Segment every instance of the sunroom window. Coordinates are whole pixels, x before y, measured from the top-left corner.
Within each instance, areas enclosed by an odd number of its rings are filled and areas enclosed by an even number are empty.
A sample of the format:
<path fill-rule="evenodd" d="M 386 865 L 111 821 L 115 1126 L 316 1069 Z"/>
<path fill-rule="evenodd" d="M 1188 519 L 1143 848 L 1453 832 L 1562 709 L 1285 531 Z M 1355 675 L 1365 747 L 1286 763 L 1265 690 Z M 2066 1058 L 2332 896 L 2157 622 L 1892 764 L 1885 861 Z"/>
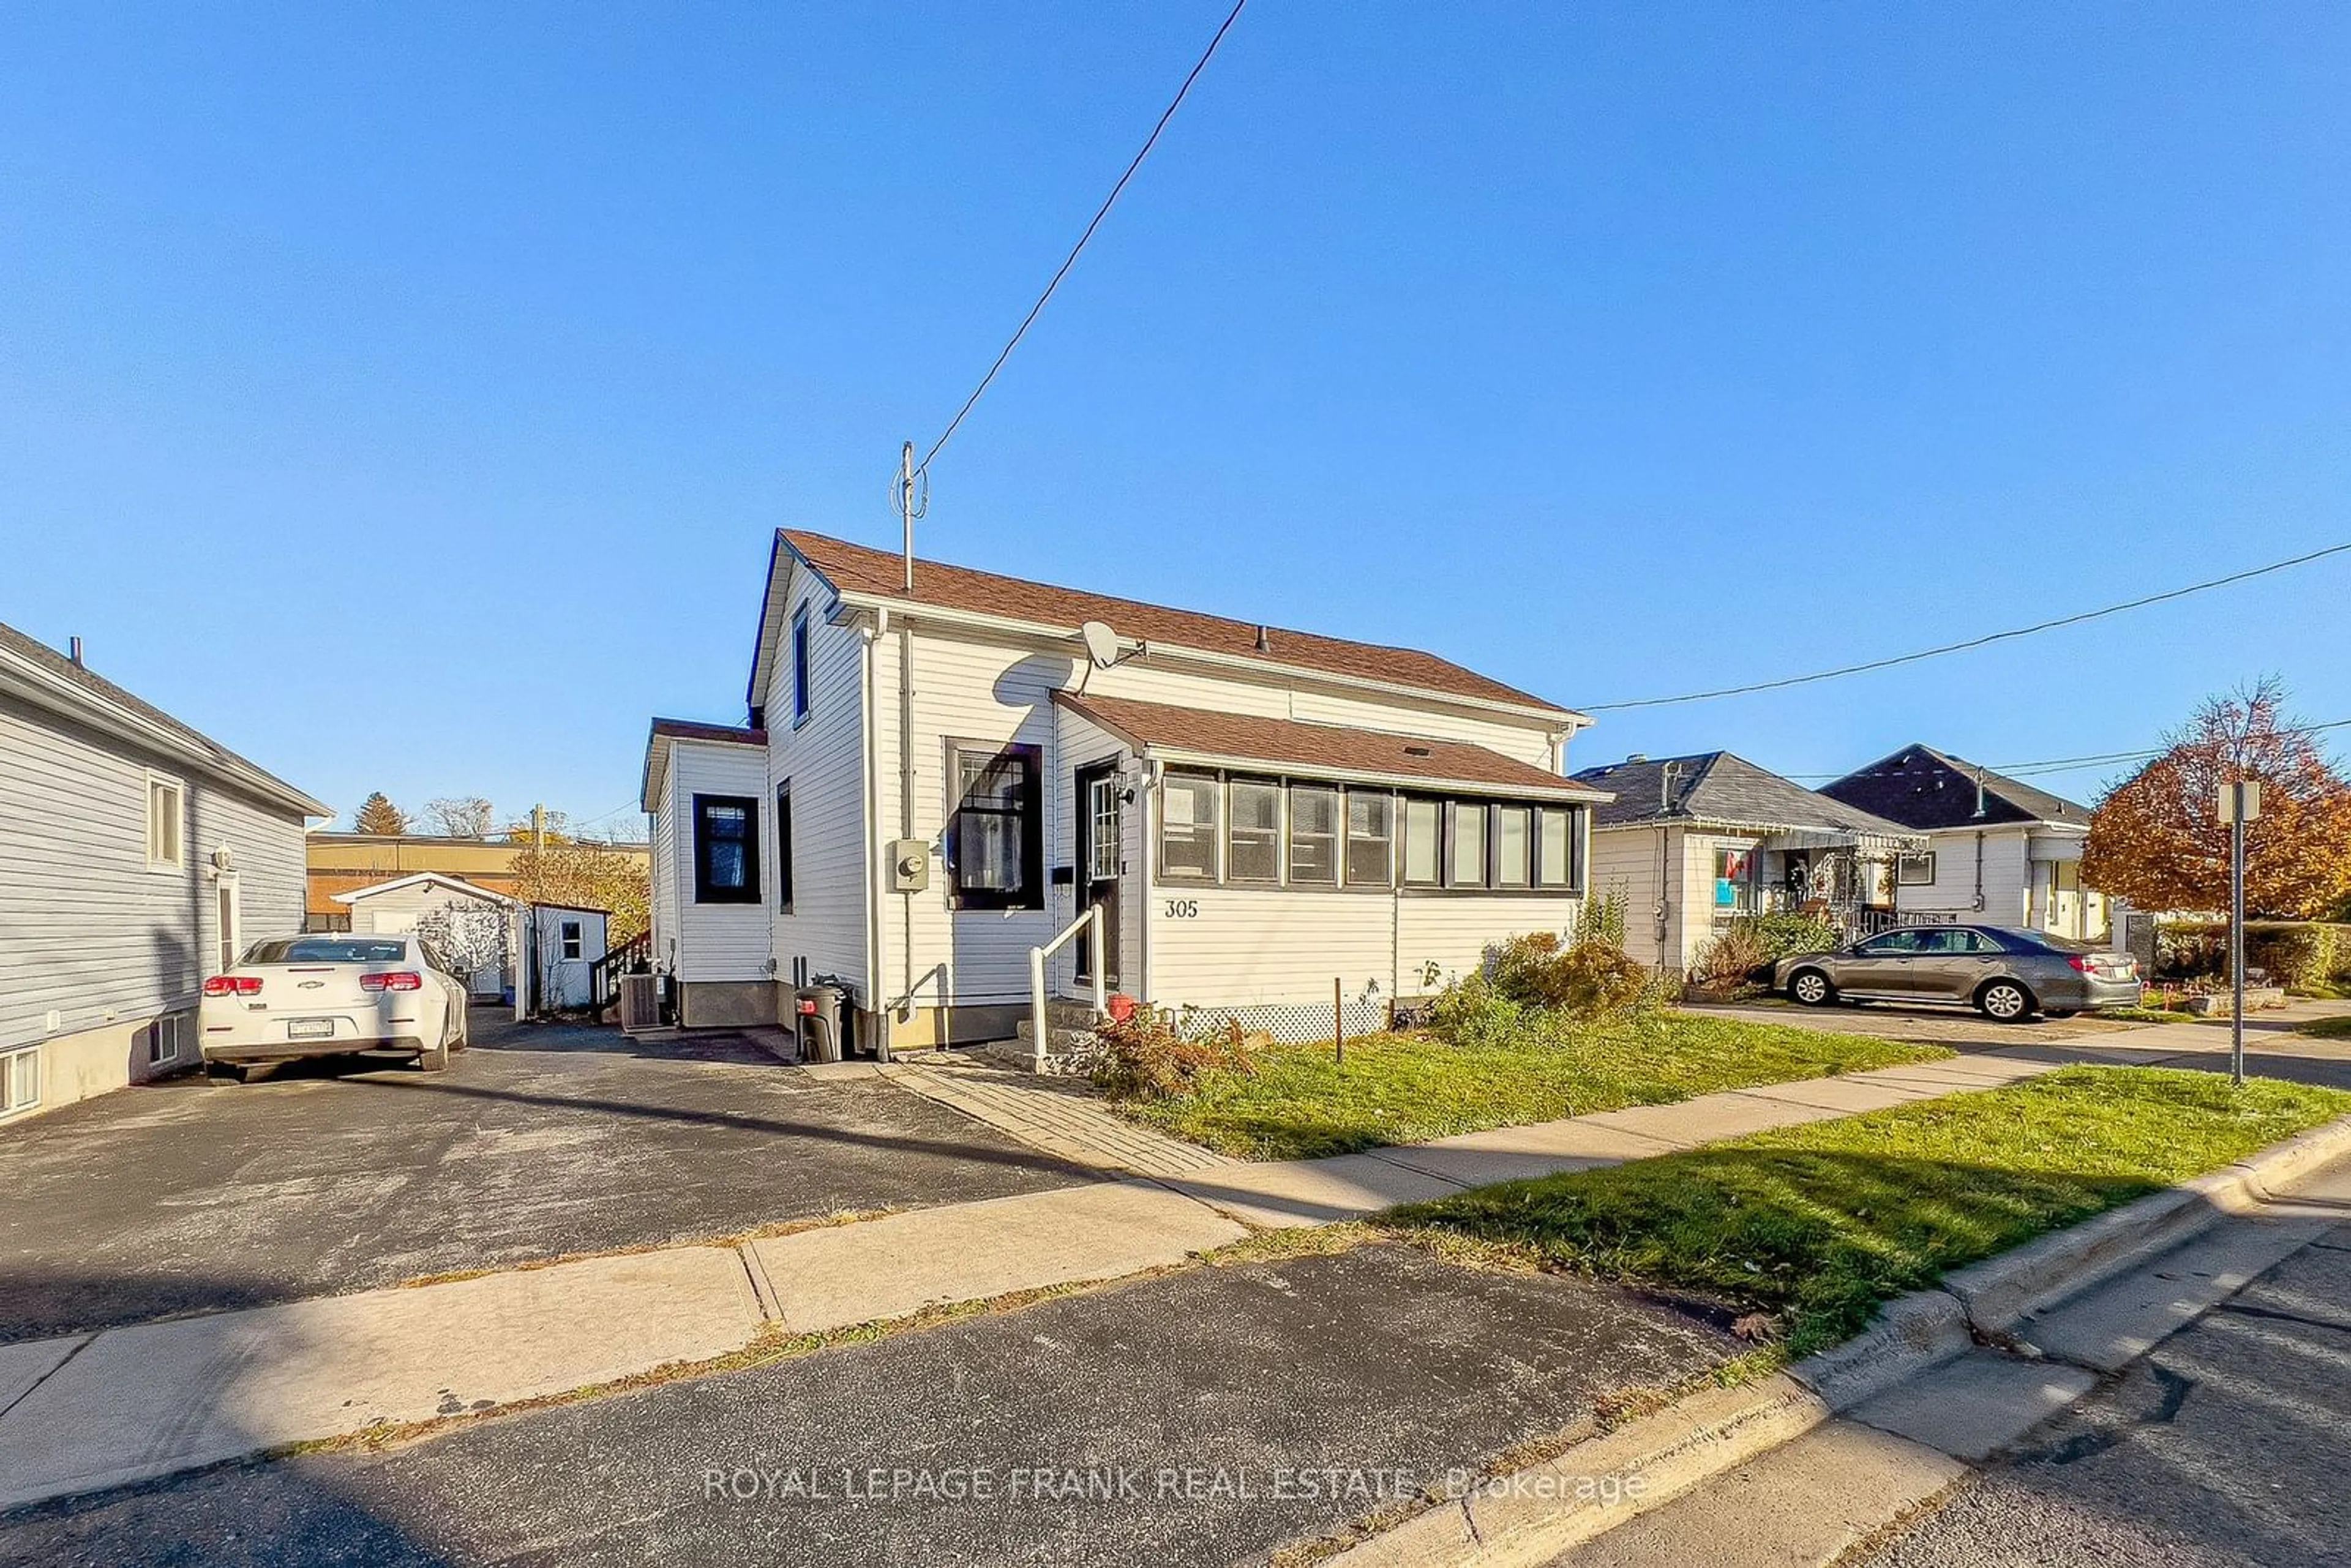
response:
<path fill-rule="evenodd" d="M 1213 775 L 1169 773 L 1163 789 L 1161 872 L 1165 880 L 1214 881 L 1217 875 L 1218 812 L 1219 782 Z"/>
<path fill-rule="evenodd" d="M 1393 877 L 1395 799 L 1390 794 L 1350 789 L 1346 798 L 1345 882 L 1351 886 L 1388 887 Z"/>
<path fill-rule="evenodd" d="M 1333 885 L 1338 882 L 1339 821 L 1339 795 L 1335 788 L 1293 784 L 1290 790 L 1289 881 L 1296 884 Z"/>
<path fill-rule="evenodd" d="M 1279 883 L 1281 872 L 1281 787 L 1273 781 L 1236 779 L 1229 783 L 1230 817 L 1228 874 L 1232 882 Z"/>

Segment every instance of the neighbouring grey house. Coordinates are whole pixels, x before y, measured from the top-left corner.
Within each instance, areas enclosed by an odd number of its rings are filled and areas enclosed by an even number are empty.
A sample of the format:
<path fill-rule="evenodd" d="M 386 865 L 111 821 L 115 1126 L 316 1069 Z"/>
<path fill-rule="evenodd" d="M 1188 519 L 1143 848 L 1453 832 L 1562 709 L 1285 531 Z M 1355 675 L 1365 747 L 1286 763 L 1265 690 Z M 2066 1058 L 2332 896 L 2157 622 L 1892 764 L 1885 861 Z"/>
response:
<path fill-rule="evenodd" d="M 1899 859 L 1925 849 L 1927 840 L 1914 831 L 1802 786 L 1722 750 L 1675 758 L 1635 758 L 1576 773 L 1576 781 L 1613 794 L 1613 800 L 1594 808 L 1591 861 L 1593 894 L 1621 894 L 1626 901 L 1626 950 L 1642 962 L 1662 968 L 1687 968 L 1697 961 L 1718 930 L 1739 916 L 1783 911 L 1815 914 L 1855 932 L 1891 921 L 1896 908 L 1895 868 Z"/>
<path fill-rule="evenodd" d="M 2095 940 L 2106 936 L 2111 916 L 2106 898 L 2083 883 L 2079 873 L 2092 818 L 2088 807 L 1925 745 L 1915 744 L 1822 787 L 1822 793 L 1895 821 L 1925 837 L 1919 852 L 1901 858 L 1896 892 L 1899 910 L 1906 918 L 1979 919 L 2007 926 L 2023 926 L 2074 939 Z"/>
<path fill-rule="evenodd" d="M 49 647 L 0 624 L 0 1124 L 180 1069 L 200 1061 L 194 1011 L 204 978 L 229 964 L 248 936 L 299 931 L 304 914 L 306 819 L 331 815 L 326 806 Z"/>

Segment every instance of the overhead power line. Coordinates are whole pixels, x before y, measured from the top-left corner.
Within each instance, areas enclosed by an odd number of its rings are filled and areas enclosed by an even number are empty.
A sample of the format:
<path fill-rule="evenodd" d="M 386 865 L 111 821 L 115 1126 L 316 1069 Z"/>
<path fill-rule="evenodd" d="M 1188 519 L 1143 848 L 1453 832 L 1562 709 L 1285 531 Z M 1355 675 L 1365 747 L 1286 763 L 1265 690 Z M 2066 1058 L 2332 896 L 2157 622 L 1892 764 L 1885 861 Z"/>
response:
<path fill-rule="evenodd" d="M 1985 765 L 1986 771 L 2020 778 L 2063 773 L 2093 768 L 2150 760 L 2163 755 L 2166 748 L 2158 747 L 2140 750 Z M 2314 725 L 2280 727 L 2278 734 L 2314 734 L 2351 727 L 2351 718 Z M 1808 773 L 1785 776 L 1796 781 L 1832 781 L 1848 776 L 1843 773 Z"/>
<path fill-rule="evenodd" d="M 2042 633 L 2237 583 L 2351 551 L 2351 542 L 2345 542 L 2291 559 L 2103 608 L 1910 653 L 1802 675 L 1677 695 L 1583 706 L 1587 712 L 1618 711 L 1683 704 L 1788 688 L 1885 669 Z"/>
<path fill-rule="evenodd" d="M 994 381 L 1057 290 L 1092 236 L 1153 149 L 1242 12 L 1248 0 L 1237 0 L 1141 146 L 993 363 L 914 469 L 915 476 L 923 476 Z"/>

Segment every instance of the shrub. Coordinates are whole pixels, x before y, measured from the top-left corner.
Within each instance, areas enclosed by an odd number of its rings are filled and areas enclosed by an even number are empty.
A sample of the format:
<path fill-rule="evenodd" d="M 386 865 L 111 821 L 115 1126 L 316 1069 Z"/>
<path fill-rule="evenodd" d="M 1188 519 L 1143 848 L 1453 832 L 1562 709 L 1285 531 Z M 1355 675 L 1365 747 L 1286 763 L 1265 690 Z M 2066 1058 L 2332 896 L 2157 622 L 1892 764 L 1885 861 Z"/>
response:
<path fill-rule="evenodd" d="M 2325 923 L 2248 923 L 2246 933 L 2247 967 L 2262 971 L 2276 984 L 2300 990 L 2319 990 L 2351 969 L 2351 929 Z M 2230 929 L 2224 920 L 2165 923 L 2158 927 L 2155 978 L 2174 981 L 2216 978 L 2226 976 Z"/>
<path fill-rule="evenodd" d="M 1842 932 L 1832 921 L 1790 912 L 1734 918 L 1700 951 L 1692 973 L 1693 980 L 1709 992 L 1733 992 L 1767 980 L 1769 967 L 1788 955 L 1833 948 L 1842 941 Z"/>
<path fill-rule="evenodd" d="M 1597 942 L 1622 950 L 1625 945 L 1628 894 L 1620 885 L 1604 894 L 1588 897 L 1581 907 L 1572 935 L 1573 946 Z"/>
<path fill-rule="evenodd" d="M 1445 988 L 1429 1010 L 1429 1027 L 1440 1037 L 1455 1045 L 1476 1048 L 1503 1045 L 1522 1035 L 1529 1009 L 1504 997 L 1483 973 L 1475 973 Z"/>
<path fill-rule="evenodd" d="M 1823 917 L 1793 912 L 1780 912 L 1753 916 L 1738 924 L 1751 925 L 1767 956 L 1765 962 L 1773 962 L 1793 954 L 1831 950 L 1842 945 L 1845 933 L 1834 922 Z"/>
<path fill-rule="evenodd" d="M 1125 1020 L 1103 1019 L 1093 1028 L 1092 1043 L 1073 1054 L 1073 1064 L 1097 1086 L 1119 1100 L 1169 1097 L 1191 1091 L 1210 1070 L 1248 1073 L 1254 1071 L 1238 1022 L 1229 1024 L 1223 1030 L 1191 1038 L 1180 1033 L 1165 1011 L 1139 1008 Z"/>
<path fill-rule="evenodd" d="M 1614 944 L 1591 937 L 1568 946 L 1556 933 L 1540 932 L 1515 936 L 1488 948 L 1474 988 L 1467 981 L 1447 992 L 1454 1004 L 1449 1013 L 1441 998 L 1437 1022 L 1476 1015 L 1480 1028 L 1498 1025 L 1498 1010 L 1479 990 L 1510 1009 L 1554 1011 L 1577 1019 L 1621 1017 L 1652 1005 L 1661 992 L 1650 972 Z"/>

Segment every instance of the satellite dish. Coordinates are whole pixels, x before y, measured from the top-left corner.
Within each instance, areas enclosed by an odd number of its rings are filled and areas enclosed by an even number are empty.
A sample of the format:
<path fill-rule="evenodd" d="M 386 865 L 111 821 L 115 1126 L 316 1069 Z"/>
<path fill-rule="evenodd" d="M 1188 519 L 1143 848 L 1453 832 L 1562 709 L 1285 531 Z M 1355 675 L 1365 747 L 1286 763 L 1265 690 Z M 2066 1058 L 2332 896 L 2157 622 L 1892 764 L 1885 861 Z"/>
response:
<path fill-rule="evenodd" d="M 1079 633 L 1089 659 L 1095 667 L 1107 670 L 1116 663 L 1120 653 L 1119 639 L 1110 625 L 1099 621 L 1088 621 L 1081 624 Z"/>

